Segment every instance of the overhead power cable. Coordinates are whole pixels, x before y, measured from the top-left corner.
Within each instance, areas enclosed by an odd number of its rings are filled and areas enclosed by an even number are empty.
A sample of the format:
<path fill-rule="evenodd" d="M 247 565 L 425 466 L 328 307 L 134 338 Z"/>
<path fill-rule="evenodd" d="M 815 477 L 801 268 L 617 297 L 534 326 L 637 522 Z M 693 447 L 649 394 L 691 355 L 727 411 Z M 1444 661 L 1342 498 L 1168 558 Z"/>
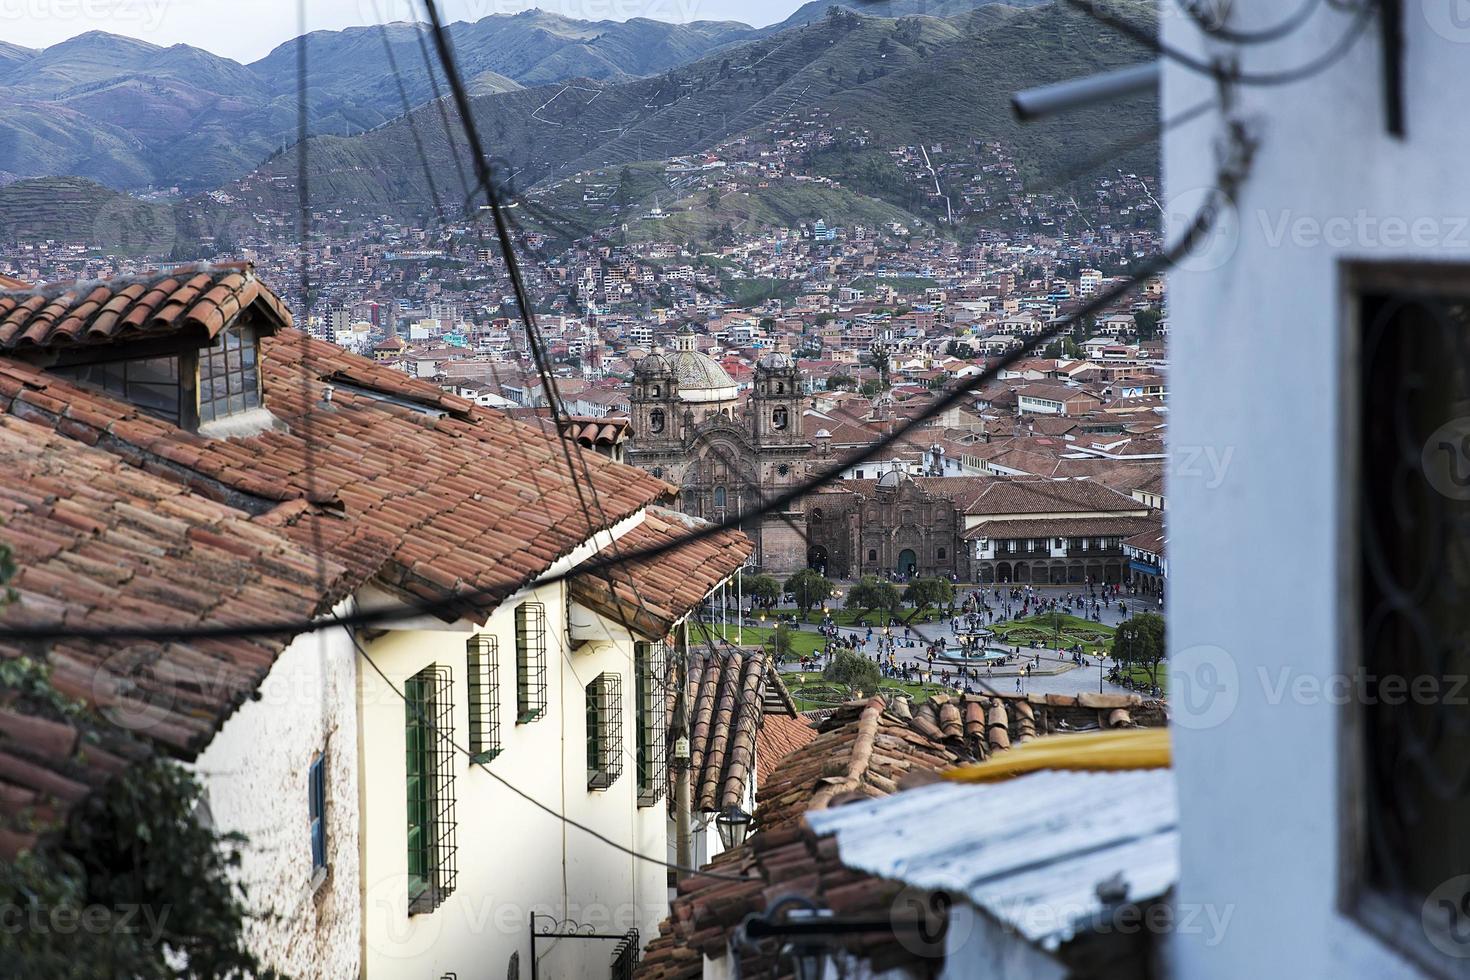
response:
<path fill-rule="evenodd" d="M 1067 5 L 1194 72 L 1223 82 L 1262 87 L 1275 87 L 1296 83 L 1319 74 L 1346 55 L 1363 35 L 1377 7 L 1378 0 L 1359 0 L 1353 19 L 1337 42 L 1321 55 L 1299 66 L 1273 71 L 1243 71 L 1224 61 L 1211 63 L 1163 43 L 1150 31 L 1105 9 L 1097 0 L 1064 0 Z"/>
<path fill-rule="evenodd" d="M 1103 289 L 1072 313 L 1059 319 L 1015 350 L 1000 357 L 984 371 L 952 387 L 918 413 L 847 458 L 812 477 L 768 497 L 753 511 L 742 511 L 716 522 L 711 522 L 661 544 L 625 552 L 620 562 L 652 559 L 737 527 L 746 521 L 784 507 L 820 487 L 838 481 L 849 467 L 873 460 L 927 422 L 963 402 L 1013 364 L 1032 356 L 1033 350 L 1072 329 L 1079 322 L 1104 310 L 1137 286 L 1174 265 L 1210 233 L 1222 207 L 1232 199 L 1249 163 L 1255 144 L 1239 130 L 1233 136 L 1235 159 L 1221 168 L 1219 183 L 1188 225 L 1179 240 L 1146 261 L 1131 277 Z M 484 588 L 460 591 L 442 598 L 418 601 L 399 609 L 386 608 L 309 620 L 288 620 L 238 625 L 175 626 L 157 623 L 146 626 L 82 627 L 60 623 L 0 627 L 0 641 L 63 639 L 115 640 L 129 638 L 178 639 L 198 637 L 295 635 L 336 626 L 378 626 L 422 615 L 458 617 L 467 603 L 500 601 L 515 590 Z M 620 563 L 596 555 L 575 568 L 537 578 L 538 583 L 549 584 L 615 567 Z"/>
<path fill-rule="evenodd" d="M 660 858 L 644 854 L 554 809 L 509 781 L 483 761 L 476 759 L 468 749 L 455 741 L 452 733 L 441 730 L 424 712 L 421 706 L 408 700 L 401 688 L 393 682 L 353 635 L 353 645 L 382 681 L 402 701 L 413 708 L 423 726 L 433 731 L 436 737 L 470 759 L 471 763 L 518 797 L 557 820 L 634 859 L 681 873 L 728 881 L 749 881 L 748 877 L 677 865 Z"/>
<path fill-rule="evenodd" d="M 1302 0 L 1289 16 L 1268 27 L 1242 30 L 1229 27 L 1225 22 L 1225 15 L 1220 11 L 1208 9 L 1204 0 L 1175 0 L 1180 9 L 1196 23 L 1200 30 L 1216 40 L 1239 45 L 1251 45 L 1269 43 L 1285 38 L 1305 24 L 1323 0 Z"/>

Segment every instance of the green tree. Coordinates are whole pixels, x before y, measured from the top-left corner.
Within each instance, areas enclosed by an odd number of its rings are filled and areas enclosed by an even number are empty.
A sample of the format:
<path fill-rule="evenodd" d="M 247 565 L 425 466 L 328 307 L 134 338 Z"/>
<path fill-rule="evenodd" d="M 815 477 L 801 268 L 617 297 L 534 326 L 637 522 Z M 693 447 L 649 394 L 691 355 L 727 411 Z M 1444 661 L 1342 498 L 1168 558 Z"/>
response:
<path fill-rule="evenodd" d="M 197 821 L 197 809 L 202 791 L 195 778 L 175 762 L 150 755 L 152 748 L 81 703 L 65 697 L 51 684 L 48 666 L 23 656 L 0 663 L 0 702 L 26 715 L 74 728 L 80 746 L 97 745 L 132 760 L 125 770 L 77 804 L 64 826 L 56 827 L 39 814 L 23 816 L 20 832 L 40 834 L 40 842 L 13 861 L 0 862 L 0 903 L 22 927 L 0 929 L 0 962 L 11 966 L 6 975 L 81 980 L 105 976 L 157 980 L 186 976 L 210 980 L 244 977 L 272 977 L 245 944 L 246 897 L 229 872 L 239 865 L 242 836 L 220 836 Z M 25 928 L 25 922 L 60 923 L 69 921 L 85 928 Z"/>
<path fill-rule="evenodd" d="M 626 208 L 631 203 L 632 197 L 633 176 L 630 168 L 624 166 L 620 172 L 619 183 L 615 203 L 618 209 Z"/>
<path fill-rule="evenodd" d="M 901 608 L 902 604 L 899 592 L 893 585 L 874 576 L 864 576 L 846 595 L 845 608 L 863 610 L 858 619 L 860 623 L 866 621 L 867 617 L 875 612 L 884 611 L 891 616 Z"/>
<path fill-rule="evenodd" d="M 1157 613 L 1145 612 L 1134 616 L 1118 626 L 1114 634 L 1112 652 L 1114 658 L 1118 663 L 1129 666 L 1140 666 L 1147 672 L 1151 685 L 1158 685 L 1157 670 L 1165 655 L 1166 647 L 1164 618 Z"/>
<path fill-rule="evenodd" d="M 859 390 L 862 395 L 866 397 L 871 398 L 880 393 L 883 389 L 881 382 L 875 378 L 863 381 Z"/>
<path fill-rule="evenodd" d="M 856 690 L 866 694 L 874 693 L 881 684 L 882 678 L 881 672 L 876 664 L 865 657 L 852 651 L 841 651 L 836 654 L 832 661 L 823 671 L 823 678 L 852 690 Z"/>
<path fill-rule="evenodd" d="M 785 590 L 794 596 L 795 602 L 803 617 L 807 618 L 811 609 L 818 607 L 832 595 L 834 583 L 813 569 L 807 568 L 799 571 L 788 578 L 785 584 Z"/>
<path fill-rule="evenodd" d="M 744 596 L 756 603 L 767 608 L 774 606 L 781 596 L 781 585 L 773 576 L 762 574 L 743 577 L 741 586 Z"/>
<path fill-rule="evenodd" d="M 795 653 L 791 638 L 792 629 L 785 624 L 777 624 L 764 646 L 777 658 L 778 662 L 793 658 Z"/>
<path fill-rule="evenodd" d="M 1154 339 L 1161 316 L 1159 311 L 1155 309 L 1138 310 L 1134 315 L 1135 330 L 1140 341 L 1148 341 Z"/>
<path fill-rule="evenodd" d="M 856 380 L 850 375 L 843 373 L 837 373 L 829 376 L 827 380 L 827 390 L 853 390 L 856 386 Z"/>
<path fill-rule="evenodd" d="M 916 614 L 923 612 L 927 608 L 946 605 L 954 599 L 954 588 L 949 580 L 937 577 L 915 579 L 906 587 L 903 597 L 904 601 L 914 606 Z"/>

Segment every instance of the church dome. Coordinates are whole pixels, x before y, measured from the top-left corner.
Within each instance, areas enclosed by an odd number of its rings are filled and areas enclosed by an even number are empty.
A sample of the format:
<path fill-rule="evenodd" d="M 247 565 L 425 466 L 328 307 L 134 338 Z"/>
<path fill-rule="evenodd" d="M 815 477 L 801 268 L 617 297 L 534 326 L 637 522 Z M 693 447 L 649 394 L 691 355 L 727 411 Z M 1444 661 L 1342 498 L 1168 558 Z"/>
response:
<path fill-rule="evenodd" d="M 819 439 L 832 437 L 830 431 L 825 428 L 819 428 L 814 435 L 814 437 Z"/>
<path fill-rule="evenodd" d="M 692 402 L 722 401 L 736 399 L 737 383 L 722 366 L 709 356 L 695 350 L 679 350 L 667 355 L 669 366 L 677 382 L 680 396 L 683 401 Z"/>
<path fill-rule="evenodd" d="M 897 490 L 901 484 L 902 476 L 898 470 L 891 470 L 882 475 L 877 482 L 877 488 L 884 490 Z"/>
<path fill-rule="evenodd" d="M 649 354 L 638 361 L 633 369 L 636 376 L 666 375 L 671 373 L 671 368 L 667 359 L 657 352 Z"/>
<path fill-rule="evenodd" d="M 791 359 L 783 352 L 773 352 L 759 359 L 757 366 L 762 369 L 769 371 L 787 371 L 791 369 L 792 365 Z"/>

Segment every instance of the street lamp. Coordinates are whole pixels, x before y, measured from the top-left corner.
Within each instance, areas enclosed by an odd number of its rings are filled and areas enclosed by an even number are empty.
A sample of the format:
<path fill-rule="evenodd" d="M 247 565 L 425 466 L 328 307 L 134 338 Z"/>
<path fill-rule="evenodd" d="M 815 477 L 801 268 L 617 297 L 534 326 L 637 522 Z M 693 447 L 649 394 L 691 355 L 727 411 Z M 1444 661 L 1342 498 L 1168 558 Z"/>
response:
<path fill-rule="evenodd" d="M 732 804 L 716 816 L 716 827 L 722 842 L 727 850 L 742 845 L 747 837 L 752 817 L 736 804 Z"/>

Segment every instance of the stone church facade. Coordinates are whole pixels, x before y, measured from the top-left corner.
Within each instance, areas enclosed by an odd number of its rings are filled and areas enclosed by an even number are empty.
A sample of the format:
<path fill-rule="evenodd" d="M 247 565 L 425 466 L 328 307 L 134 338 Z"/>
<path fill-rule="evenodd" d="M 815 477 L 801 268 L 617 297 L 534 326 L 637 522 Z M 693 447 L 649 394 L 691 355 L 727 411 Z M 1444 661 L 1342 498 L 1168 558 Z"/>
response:
<path fill-rule="evenodd" d="M 930 491 L 936 480 L 917 481 L 893 471 L 876 480 L 847 480 L 807 496 L 806 511 L 809 540 L 808 564 L 835 578 L 855 578 L 865 575 L 906 578 L 937 576 L 960 579 L 967 577 L 968 566 L 963 536 L 966 521 L 950 496 Z"/>
<path fill-rule="evenodd" d="M 716 522 L 747 510 L 805 480 L 811 447 L 803 435 L 804 398 L 800 376 L 792 360 L 784 354 L 769 354 L 756 364 L 753 389 L 742 410 L 736 383 L 716 361 L 695 349 L 693 334 L 680 334 L 672 351 L 654 351 L 637 364 L 630 400 L 633 432 L 625 459 L 680 488 L 680 506 L 686 513 Z M 776 511 L 752 519 L 740 525 L 755 543 L 754 563 L 764 571 L 784 575 L 806 566 L 807 550 L 802 503 L 799 499 Z"/>
<path fill-rule="evenodd" d="M 933 576 L 986 583 L 1034 582 L 1061 585 L 1121 582 L 1130 563 L 1122 541 L 1161 526 L 1161 517 L 1148 504 L 1090 481 L 957 476 L 916 478 L 892 470 L 877 479 L 849 479 L 812 491 L 775 511 L 745 519 L 740 525 L 756 545 L 752 561 L 761 571 L 784 576 L 808 566 L 839 580 L 869 575 L 903 580 Z M 804 434 L 805 395 L 800 375 L 790 358 L 780 352 L 762 357 L 755 367 L 753 387 L 742 404 L 738 385 L 717 361 L 694 349 L 694 335 L 685 333 L 671 351 L 655 350 L 636 365 L 631 397 L 632 429 L 625 460 L 680 488 L 680 506 L 687 514 L 718 522 L 749 511 L 834 465 L 832 437 L 825 429 Z"/>

